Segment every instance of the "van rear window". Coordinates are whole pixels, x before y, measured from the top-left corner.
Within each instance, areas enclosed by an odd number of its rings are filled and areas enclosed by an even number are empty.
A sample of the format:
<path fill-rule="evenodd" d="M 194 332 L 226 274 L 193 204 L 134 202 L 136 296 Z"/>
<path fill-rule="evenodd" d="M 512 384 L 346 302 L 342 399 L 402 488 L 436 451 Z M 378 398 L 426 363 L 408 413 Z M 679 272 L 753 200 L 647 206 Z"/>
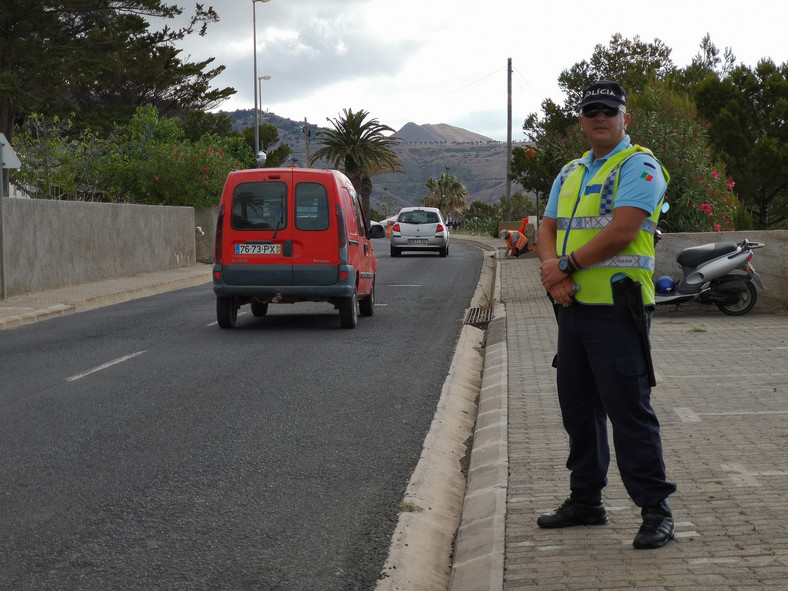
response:
<path fill-rule="evenodd" d="M 295 222 L 297 230 L 308 231 L 323 231 L 329 229 L 329 211 L 327 190 L 323 184 L 308 182 L 302 182 L 297 184 L 295 192 Z"/>
<path fill-rule="evenodd" d="M 232 199 L 231 216 L 231 227 L 236 230 L 281 230 L 287 226 L 287 184 L 283 182 L 255 182 L 241 183 L 235 188 Z"/>

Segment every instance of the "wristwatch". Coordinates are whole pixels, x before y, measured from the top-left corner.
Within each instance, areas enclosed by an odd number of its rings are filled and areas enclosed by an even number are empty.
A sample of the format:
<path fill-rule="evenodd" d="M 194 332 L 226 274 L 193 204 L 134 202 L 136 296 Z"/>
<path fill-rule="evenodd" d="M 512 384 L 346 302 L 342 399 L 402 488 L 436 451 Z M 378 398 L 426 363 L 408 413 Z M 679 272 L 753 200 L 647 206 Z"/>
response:
<path fill-rule="evenodd" d="M 564 273 L 570 275 L 576 271 L 577 271 L 576 267 L 572 263 L 570 259 L 566 256 L 560 256 L 558 264 L 558 269 Z"/>

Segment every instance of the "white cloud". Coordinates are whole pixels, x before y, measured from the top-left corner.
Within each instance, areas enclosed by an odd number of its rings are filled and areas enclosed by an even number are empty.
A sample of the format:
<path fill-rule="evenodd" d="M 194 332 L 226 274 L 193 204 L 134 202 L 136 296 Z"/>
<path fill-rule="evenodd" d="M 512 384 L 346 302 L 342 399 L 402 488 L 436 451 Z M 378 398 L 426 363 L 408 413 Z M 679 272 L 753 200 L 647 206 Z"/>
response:
<path fill-rule="evenodd" d="M 284 117 L 323 124 L 326 117 L 335 117 L 345 108 L 364 109 L 381 122 L 397 129 L 406 123 L 448 123 L 499 139 L 506 138 L 507 58 L 513 59 L 513 138 L 522 139 L 521 125 L 527 114 L 538 111 L 544 98 L 564 102 L 556 82 L 561 71 L 590 56 L 596 44 L 606 45 L 614 33 L 648 42 L 658 38 L 671 48 L 674 64 L 685 67 L 698 51 L 700 41 L 707 32 L 720 50 L 731 47 L 739 63 L 753 66 L 765 56 L 779 64 L 788 60 L 788 47 L 784 42 L 784 24 L 788 19 L 788 5 L 764 0 L 752 0 L 745 6 L 732 0 L 706 1 L 664 0 L 659 4 L 644 5 L 624 4 L 604 6 L 571 0 L 553 3 L 503 0 L 351 0 L 274 0 L 255 4 L 258 48 L 258 74 L 272 76 L 262 86 L 262 107 Z M 252 107 L 254 96 L 252 1 L 235 0 L 215 7 L 222 21 L 209 26 L 206 38 L 192 37 L 181 45 L 194 60 L 213 57 L 227 68 L 215 85 L 235 87 L 237 95 L 219 107 L 225 110 Z"/>

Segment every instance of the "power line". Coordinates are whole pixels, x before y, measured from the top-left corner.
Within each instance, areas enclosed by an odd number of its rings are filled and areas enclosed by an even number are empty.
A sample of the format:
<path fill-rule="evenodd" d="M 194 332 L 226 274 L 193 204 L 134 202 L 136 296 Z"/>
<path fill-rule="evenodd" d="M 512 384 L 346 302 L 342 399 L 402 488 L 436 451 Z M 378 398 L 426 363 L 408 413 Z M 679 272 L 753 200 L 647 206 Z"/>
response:
<path fill-rule="evenodd" d="M 488 78 L 505 70 L 505 68 L 497 68 L 497 69 L 465 85 L 447 93 L 443 96 L 449 96 L 479 83 Z"/>

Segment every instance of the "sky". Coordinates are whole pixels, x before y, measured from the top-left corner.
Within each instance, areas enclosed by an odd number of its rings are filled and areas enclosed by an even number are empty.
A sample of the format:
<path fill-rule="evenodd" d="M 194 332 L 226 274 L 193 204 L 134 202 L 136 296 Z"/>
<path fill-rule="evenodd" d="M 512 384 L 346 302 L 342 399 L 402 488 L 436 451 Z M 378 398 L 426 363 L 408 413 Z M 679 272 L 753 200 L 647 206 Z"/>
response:
<path fill-rule="evenodd" d="M 686 67 L 699 51 L 702 38 L 708 33 L 720 52 L 730 47 L 738 63 L 753 67 L 764 57 L 781 64 L 788 61 L 785 25 L 788 20 L 788 4 L 782 0 L 714 0 L 664 0 L 660 2 L 619 2 L 499 0 L 271 0 L 266 2 L 247 0 L 202 1 L 219 13 L 220 22 L 210 24 L 204 38 L 195 34 L 178 44 L 182 61 L 199 61 L 214 57 L 212 66 L 225 65 L 225 71 L 214 80 L 213 87 L 234 87 L 238 93 L 214 110 L 253 109 L 256 85 L 262 110 L 291 119 L 328 127 L 328 119 L 341 117 L 344 109 L 368 110 L 370 117 L 398 131 L 404 124 L 449 124 L 504 142 L 507 138 L 507 59 L 512 58 L 512 139 L 523 140 L 522 123 L 530 113 L 540 113 L 541 102 L 548 98 L 561 105 L 565 99 L 556 82 L 562 71 L 591 58 L 595 45 L 607 46 L 614 33 L 648 43 L 658 39 L 672 49 L 671 58 L 677 67 Z M 177 2 L 190 15 L 194 5 Z M 254 36 L 256 33 L 257 73 L 254 69 Z M 258 76 L 271 77 L 256 83 Z"/>

